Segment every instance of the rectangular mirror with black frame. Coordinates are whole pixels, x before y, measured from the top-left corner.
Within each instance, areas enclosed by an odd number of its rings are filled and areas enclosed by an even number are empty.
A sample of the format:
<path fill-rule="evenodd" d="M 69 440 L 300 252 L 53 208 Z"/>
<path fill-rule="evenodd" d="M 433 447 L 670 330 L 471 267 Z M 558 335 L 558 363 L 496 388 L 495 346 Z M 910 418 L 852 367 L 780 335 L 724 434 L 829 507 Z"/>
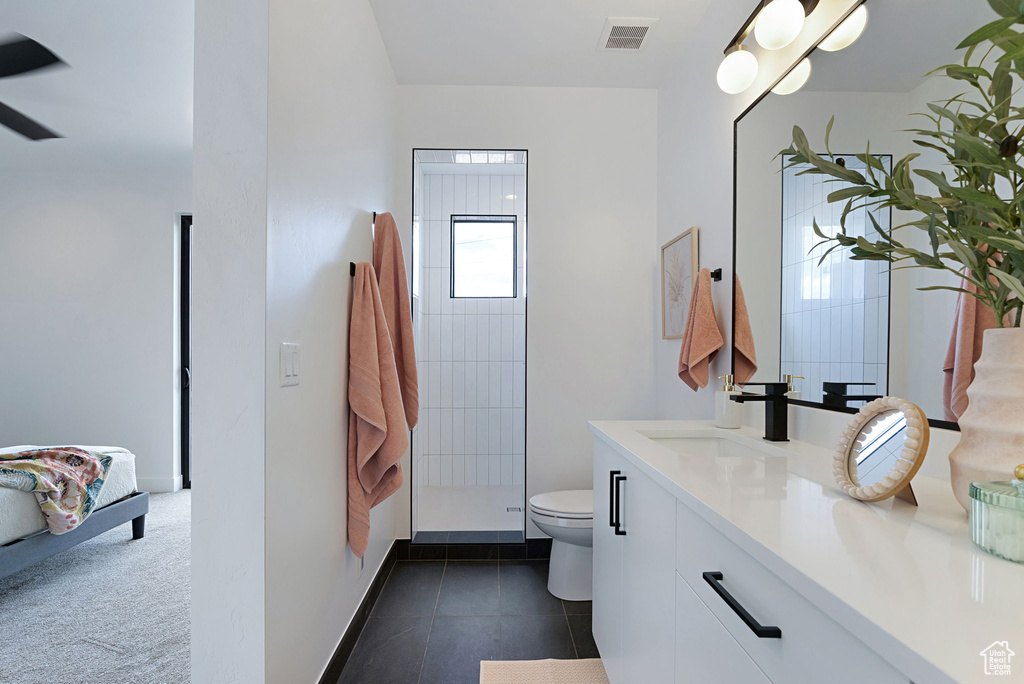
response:
<path fill-rule="evenodd" d="M 834 116 L 828 148 L 841 164 L 863 169 L 869 141 L 871 155 L 885 170 L 911 152 L 921 153 L 914 165 L 941 171 L 945 160 L 936 152 L 916 146 L 906 129 L 923 126 L 917 112 L 928 112 L 928 103 L 955 96 L 956 81 L 926 76 L 934 68 L 963 60 L 954 48 L 973 29 L 996 18 L 987 2 L 944 3 L 940 12 L 927 0 L 904 0 L 900 2 L 866 2 L 870 20 L 857 42 L 840 51 L 811 50 L 811 73 L 803 88 L 787 96 L 768 92 L 735 121 L 734 271 L 742 287 L 758 364 L 752 382 L 779 381 L 784 375 L 803 376 L 792 381 L 801 401 L 836 410 L 854 410 L 875 396 L 895 395 L 919 405 L 936 426 L 956 427 L 943 399 L 947 354 L 953 329 L 957 292 L 918 290 L 922 287 L 958 285 L 956 275 L 935 270 L 894 268 L 884 261 L 851 261 L 847 247 L 827 254 L 813 223 L 825 234 L 835 234 L 846 201 L 828 202 L 828 195 L 844 186 L 821 175 L 804 174 L 781 152 L 791 146 L 794 126 L 802 128 L 815 152 L 825 154 L 826 127 Z M 871 211 L 862 208 L 847 216 L 847 233 L 870 237 L 876 223 L 886 229 L 909 220 L 900 210 Z M 902 229 L 907 242 L 923 247 L 929 243 L 926 231 Z"/>

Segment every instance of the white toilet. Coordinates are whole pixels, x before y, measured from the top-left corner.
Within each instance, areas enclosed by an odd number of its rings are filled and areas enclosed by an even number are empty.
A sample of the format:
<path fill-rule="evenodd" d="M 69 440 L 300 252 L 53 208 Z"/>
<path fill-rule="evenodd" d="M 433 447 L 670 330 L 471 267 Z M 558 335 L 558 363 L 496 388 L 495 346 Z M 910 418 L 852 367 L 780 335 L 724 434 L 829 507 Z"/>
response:
<path fill-rule="evenodd" d="M 530 515 L 535 525 L 553 539 L 549 570 L 548 588 L 550 593 L 559 598 L 574 601 L 592 600 L 593 530 L 593 490 L 569 490 L 538 494 L 530 498 Z"/>

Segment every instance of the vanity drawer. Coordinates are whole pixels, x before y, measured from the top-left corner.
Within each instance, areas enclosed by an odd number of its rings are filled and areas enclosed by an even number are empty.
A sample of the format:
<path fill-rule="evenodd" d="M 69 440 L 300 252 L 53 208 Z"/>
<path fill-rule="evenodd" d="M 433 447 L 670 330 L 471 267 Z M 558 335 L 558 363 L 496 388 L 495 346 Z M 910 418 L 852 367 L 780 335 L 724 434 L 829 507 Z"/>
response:
<path fill-rule="evenodd" d="M 679 574 L 771 681 L 781 683 L 823 681 L 839 684 L 871 682 L 875 684 L 897 683 L 907 684 L 908 679 L 856 638 L 683 504 L 677 502 L 676 566 Z M 781 632 L 780 638 L 771 638 L 766 629 L 759 637 L 729 604 L 727 599 L 708 582 L 716 582 L 741 610 L 745 609 L 753 621 L 765 627 L 778 627 Z M 705 579 L 704 573 L 722 573 Z"/>

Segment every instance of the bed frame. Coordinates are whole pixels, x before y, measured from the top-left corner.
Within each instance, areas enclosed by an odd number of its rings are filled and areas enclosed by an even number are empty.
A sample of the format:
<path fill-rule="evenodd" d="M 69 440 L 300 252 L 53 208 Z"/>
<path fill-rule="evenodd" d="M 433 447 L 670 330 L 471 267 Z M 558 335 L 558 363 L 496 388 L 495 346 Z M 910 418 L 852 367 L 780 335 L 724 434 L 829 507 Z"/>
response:
<path fill-rule="evenodd" d="M 135 492 L 113 503 L 92 512 L 90 516 L 73 531 L 60 535 L 54 535 L 46 531 L 15 540 L 0 546 L 0 578 L 4 578 L 30 566 L 46 558 L 68 549 L 129 521 L 132 523 L 132 539 L 137 540 L 144 537 L 145 529 L 145 517 L 149 510 L 149 492 Z"/>

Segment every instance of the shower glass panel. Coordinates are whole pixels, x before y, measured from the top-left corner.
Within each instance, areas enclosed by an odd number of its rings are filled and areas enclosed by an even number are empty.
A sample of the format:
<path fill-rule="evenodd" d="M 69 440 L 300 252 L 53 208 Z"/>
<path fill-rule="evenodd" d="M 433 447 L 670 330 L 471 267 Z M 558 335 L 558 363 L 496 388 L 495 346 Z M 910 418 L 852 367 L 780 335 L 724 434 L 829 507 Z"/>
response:
<path fill-rule="evenodd" d="M 526 461 L 525 457 L 527 157 L 525 150 L 446 150 L 418 149 L 413 151 L 413 309 L 420 387 L 420 418 L 412 436 L 412 530 L 414 543 L 520 543 L 524 542 Z"/>

